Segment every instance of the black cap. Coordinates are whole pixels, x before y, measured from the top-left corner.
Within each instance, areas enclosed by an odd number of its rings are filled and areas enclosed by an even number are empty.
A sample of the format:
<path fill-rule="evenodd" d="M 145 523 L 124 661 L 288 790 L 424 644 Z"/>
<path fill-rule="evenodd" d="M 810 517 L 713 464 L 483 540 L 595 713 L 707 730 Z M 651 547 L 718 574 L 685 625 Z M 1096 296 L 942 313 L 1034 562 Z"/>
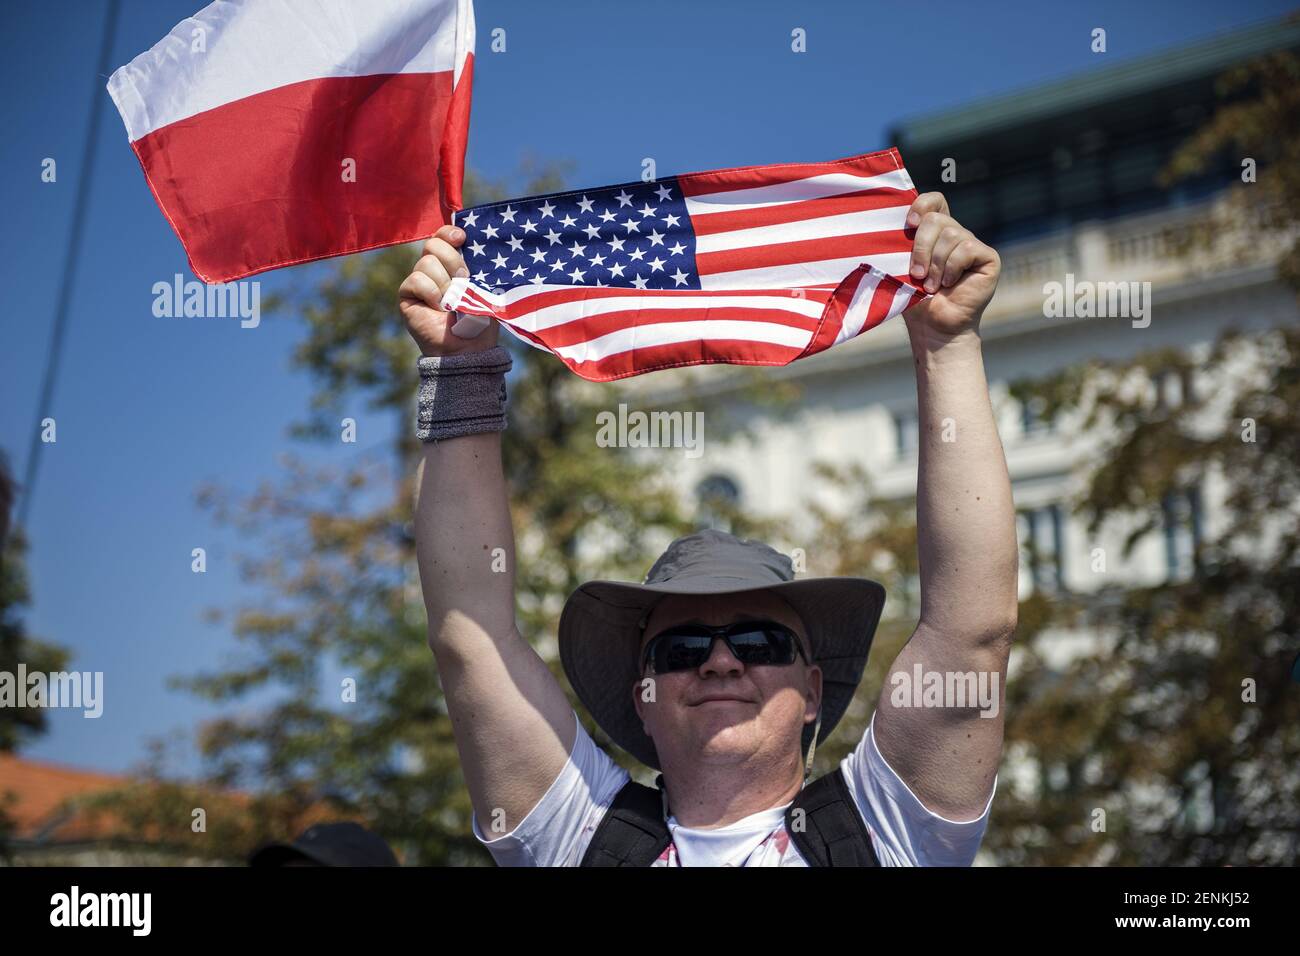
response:
<path fill-rule="evenodd" d="M 249 859 L 249 866 L 262 867 L 275 867 L 301 863 L 340 867 L 400 866 L 392 851 L 382 838 L 354 822 L 318 824 L 307 829 L 291 843 L 270 843 L 258 849 Z"/>

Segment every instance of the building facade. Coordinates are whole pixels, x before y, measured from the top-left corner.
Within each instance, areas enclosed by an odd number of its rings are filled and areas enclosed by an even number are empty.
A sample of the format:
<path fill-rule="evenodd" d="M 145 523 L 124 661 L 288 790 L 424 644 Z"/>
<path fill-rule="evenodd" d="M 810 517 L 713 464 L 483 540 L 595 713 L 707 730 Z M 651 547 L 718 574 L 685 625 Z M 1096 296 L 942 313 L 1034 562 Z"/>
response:
<path fill-rule="evenodd" d="M 1267 328 L 1297 321 L 1295 294 L 1278 280 L 1276 266 L 1285 243 L 1264 243 L 1244 225 L 1225 232 L 1219 219 L 1229 187 L 1241 181 L 1240 158 L 1228 157 L 1199 177 L 1165 187 L 1157 177 L 1176 147 L 1211 116 L 1216 106 L 1215 79 L 1231 66 L 1277 50 L 1300 50 L 1300 21 L 1269 24 L 1055 83 L 897 124 L 892 133 L 919 191 L 944 191 L 956 219 L 998 250 L 1004 264 L 999 288 L 982 321 L 985 362 L 1013 485 L 1022 543 L 1021 597 L 1037 589 L 1087 591 L 1110 581 L 1155 581 L 1188 573 L 1193 543 L 1213 525 L 1217 488 L 1191 488 L 1167 501 L 1162 533 L 1147 535 L 1126 561 L 1121 558 L 1122 527 L 1091 537 L 1069 504 L 1097 453 L 1097 439 L 1069 420 L 1047 421 L 1033 405 L 1013 399 L 1009 385 L 1094 358 L 1121 359 L 1159 348 L 1204 351 L 1226 328 Z M 750 514 L 789 516 L 816 492 L 815 463 L 860 464 L 870 476 L 874 494 L 887 498 L 914 496 L 917 465 L 917 406 L 914 373 L 904 323 L 897 318 L 847 343 L 784 368 L 761 371 L 766 381 L 799 385 L 797 408 L 782 416 L 740 395 L 739 384 L 750 372 L 713 367 L 687 381 L 673 372 L 649 377 L 641 406 L 673 407 L 685 388 L 720 402 L 749 437 L 722 444 L 710 441 L 704 455 L 680 462 L 681 490 L 699 502 L 703 524 L 711 521 L 709 502 L 725 498 Z M 1113 316 L 1079 315 L 1053 305 L 1053 296 L 1071 302 L 1081 283 L 1092 283 Z M 1178 402 L 1188 389 L 1218 386 L 1169 374 L 1151 383 L 1160 401 Z M 1219 223 L 1213 244 L 1187 252 L 1180 240 L 1211 221 Z"/>

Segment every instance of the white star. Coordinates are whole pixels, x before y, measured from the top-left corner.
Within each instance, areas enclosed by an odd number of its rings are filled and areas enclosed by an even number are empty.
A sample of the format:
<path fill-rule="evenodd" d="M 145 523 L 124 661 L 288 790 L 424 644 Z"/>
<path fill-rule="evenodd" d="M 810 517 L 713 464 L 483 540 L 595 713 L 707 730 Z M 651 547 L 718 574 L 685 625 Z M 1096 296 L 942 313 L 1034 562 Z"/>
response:
<path fill-rule="evenodd" d="M 560 240 L 561 236 L 552 229 L 545 235 L 551 245 L 557 244 Z"/>
<path fill-rule="evenodd" d="M 604 282 L 598 279 L 595 283 L 596 288 L 597 287 L 605 287 L 605 283 Z"/>
<path fill-rule="evenodd" d="M 653 229 L 649 237 L 651 242 L 651 246 L 658 246 L 663 244 L 664 236 Z"/>
<path fill-rule="evenodd" d="M 505 268 L 507 264 L 507 261 L 504 256 L 498 253 L 498 256 L 491 260 L 496 266 L 498 268 Z"/>
<path fill-rule="evenodd" d="M 587 235 L 591 239 L 599 238 L 599 228 L 593 224 L 588 224 L 583 230 Z"/>
<path fill-rule="evenodd" d="M 476 256 L 484 254 L 485 249 L 485 245 L 479 242 L 475 242 L 470 245 L 471 253 Z"/>
<path fill-rule="evenodd" d="M 517 277 L 523 275 L 526 271 L 523 266 L 518 266 L 511 270 L 511 274 Z"/>
<path fill-rule="evenodd" d="M 484 271 L 480 270 L 479 272 L 475 273 L 473 277 L 476 281 L 480 283 L 484 283 L 489 275 Z"/>
<path fill-rule="evenodd" d="M 656 191 L 656 193 L 661 200 L 666 201 L 671 200 L 671 191 L 665 186 L 661 184 Z"/>
<path fill-rule="evenodd" d="M 607 222 L 614 221 L 616 218 L 615 214 L 611 213 L 607 208 L 602 213 L 599 218 L 603 221 Z"/>
<path fill-rule="evenodd" d="M 593 212 L 593 201 L 589 200 L 585 193 L 582 199 L 577 203 L 581 211 L 589 213 Z"/>
<path fill-rule="evenodd" d="M 602 254 L 598 254 L 590 258 L 590 264 L 593 266 L 599 266 L 603 264 L 605 258 Z"/>
<path fill-rule="evenodd" d="M 669 228 L 678 226 L 680 219 L 676 216 L 671 214 L 664 217 L 662 217 Z"/>
<path fill-rule="evenodd" d="M 617 263 L 610 267 L 609 266 L 609 271 L 612 276 L 621 278 L 624 268 L 623 264 Z"/>
<path fill-rule="evenodd" d="M 627 205 L 630 207 L 632 196 L 624 190 L 614 198 L 618 199 L 620 207 Z"/>
<path fill-rule="evenodd" d="M 545 262 L 545 254 L 542 250 L 538 249 L 530 253 L 530 254 L 534 262 Z"/>
<path fill-rule="evenodd" d="M 657 209 L 650 207 L 647 202 L 640 211 L 640 212 L 643 217 L 652 217 Z"/>
<path fill-rule="evenodd" d="M 503 221 L 513 222 L 514 216 L 516 215 L 516 211 L 511 206 L 507 206 L 505 210 L 503 210 L 501 214 Z"/>
<path fill-rule="evenodd" d="M 664 261 L 657 257 L 647 263 L 652 267 L 652 272 L 661 271 L 663 270 Z"/>
<path fill-rule="evenodd" d="M 488 226 L 483 230 L 485 235 L 489 238 L 494 238 L 497 236 L 498 232 L 497 228 L 493 226 Z"/>
<path fill-rule="evenodd" d="M 533 284 L 538 285 L 543 284 L 544 278 L 540 274 L 532 276 L 528 281 Z"/>
<path fill-rule="evenodd" d="M 683 254 L 685 247 L 679 242 L 672 247 L 671 246 L 669 250 L 672 255 L 679 255 Z"/>
<path fill-rule="evenodd" d="M 677 285 L 684 285 L 688 277 L 688 274 L 682 272 L 680 268 L 671 276 Z"/>
<path fill-rule="evenodd" d="M 609 240 L 609 244 L 613 252 L 614 251 L 621 251 L 625 241 L 623 238 L 616 237 Z"/>
<path fill-rule="evenodd" d="M 579 282 L 583 281 L 584 271 L 575 268 L 569 275 L 575 282 Z"/>
<path fill-rule="evenodd" d="M 513 237 L 508 240 L 508 243 L 513 251 L 518 251 L 522 248 L 523 240 L 518 237 Z"/>
<path fill-rule="evenodd" d="M 555 271 L 562 270 L 564 264 L 557 258 L 557 260 L 551 264 L 551 271 Z"/>
<path fill-rule="evenodd" d="M 560 219 L 561 224 L 566 227 L 570 227 L 576 223 L 576 220 L 570 216 L 566 215 L 561 221 Z"/>
<path fill-rule="evenodd" d="M 476 225 L 477 217 L 477 212 L 471 212 L 463 218 L 462 223 L 465 226 L 471 227 Z"/>
<path fill-rule="evenodd" d="M 542 220 L 543 219 L 553 216 L 555 207 L 548 202 L 544 202 L 539 208 Z"/>
<path fill-rule="evenodd" d="M 629 218 L 624 224 L 625 229 L 629 232 L 639 232 L 639 224 Z"/>
<path fill-rule="evenodd" d="M 575 258 L 584 255 L 585 249 L 585 245 L 581 245 L 575 241 L 570 250 L 573 254 Z"/>
<path fill-rule="evenodd" d="M 643 259 L 645 252 L 642 250 L 637 249 L 633 249 L 629 255 L 632 260 L 639 260 Z"/>
<path fill-rule="evenodd" d="M 633 279 L 633 284 L 636 288 L 644 290 L 647 285 L 647 278 L 640 276 L 638 276 Z"/>
<path fill-rule="evenodd" d="M 522 224 L 522 228 L 526 234 L 531 233 L 535 231 L 537 227 L 530 219 Z"/>

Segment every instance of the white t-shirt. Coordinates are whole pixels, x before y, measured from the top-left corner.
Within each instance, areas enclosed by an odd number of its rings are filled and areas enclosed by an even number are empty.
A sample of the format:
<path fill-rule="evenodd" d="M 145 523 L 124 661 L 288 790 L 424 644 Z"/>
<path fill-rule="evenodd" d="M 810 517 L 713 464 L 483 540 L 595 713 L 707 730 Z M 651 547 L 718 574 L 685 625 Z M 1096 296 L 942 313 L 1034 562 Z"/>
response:
<path fill-rule="evenodd" d="M 970 866 L 984 834 L 996 784 L 980 817 L 968 822 L 951 821 L 928 810 L 887 763 L 874 742 L 874 717 L 857 747 L 839 765 L 867 828 L 881 866 Z M 487 840 L 474 818 L 473 833 L 501 866 L 578 866 L 608 807 L 631 776 L 599 748 L 577 720 L 576 739 L 569 759 L 541 800 L 511 832 Z M 653 866 L 809 866 L 785 830 L 784 815 L 789 803 L 750 815 L 723 828 L 701 829 L 680 826 L 671 815 L 667 821 L 672 841 Z"/>

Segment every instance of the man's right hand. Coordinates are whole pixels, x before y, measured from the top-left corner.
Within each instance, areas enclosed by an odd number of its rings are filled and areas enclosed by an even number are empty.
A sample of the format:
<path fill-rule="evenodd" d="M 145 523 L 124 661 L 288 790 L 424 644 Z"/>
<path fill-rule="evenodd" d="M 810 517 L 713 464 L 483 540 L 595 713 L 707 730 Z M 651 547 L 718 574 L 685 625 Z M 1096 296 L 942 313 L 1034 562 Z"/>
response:
<path fill-rule="evenodd" d="M 399 290 L 399 308 L 409 332 L 424 356 L 443 356 L 457 353 L 486 350 L 497 346 L 498 332 L 495 320 L 475 338 L 463 338 L 450 331 L 457 320 L 456 313 L 443 311 L 439 307 L 452 278 L 469 276 L 469 272 L 459 249 L 466 237 L 463 230 L 447 224 L 425 243 L 424 254 L 416 263 L 413 271 L 403 282 Z"/>

